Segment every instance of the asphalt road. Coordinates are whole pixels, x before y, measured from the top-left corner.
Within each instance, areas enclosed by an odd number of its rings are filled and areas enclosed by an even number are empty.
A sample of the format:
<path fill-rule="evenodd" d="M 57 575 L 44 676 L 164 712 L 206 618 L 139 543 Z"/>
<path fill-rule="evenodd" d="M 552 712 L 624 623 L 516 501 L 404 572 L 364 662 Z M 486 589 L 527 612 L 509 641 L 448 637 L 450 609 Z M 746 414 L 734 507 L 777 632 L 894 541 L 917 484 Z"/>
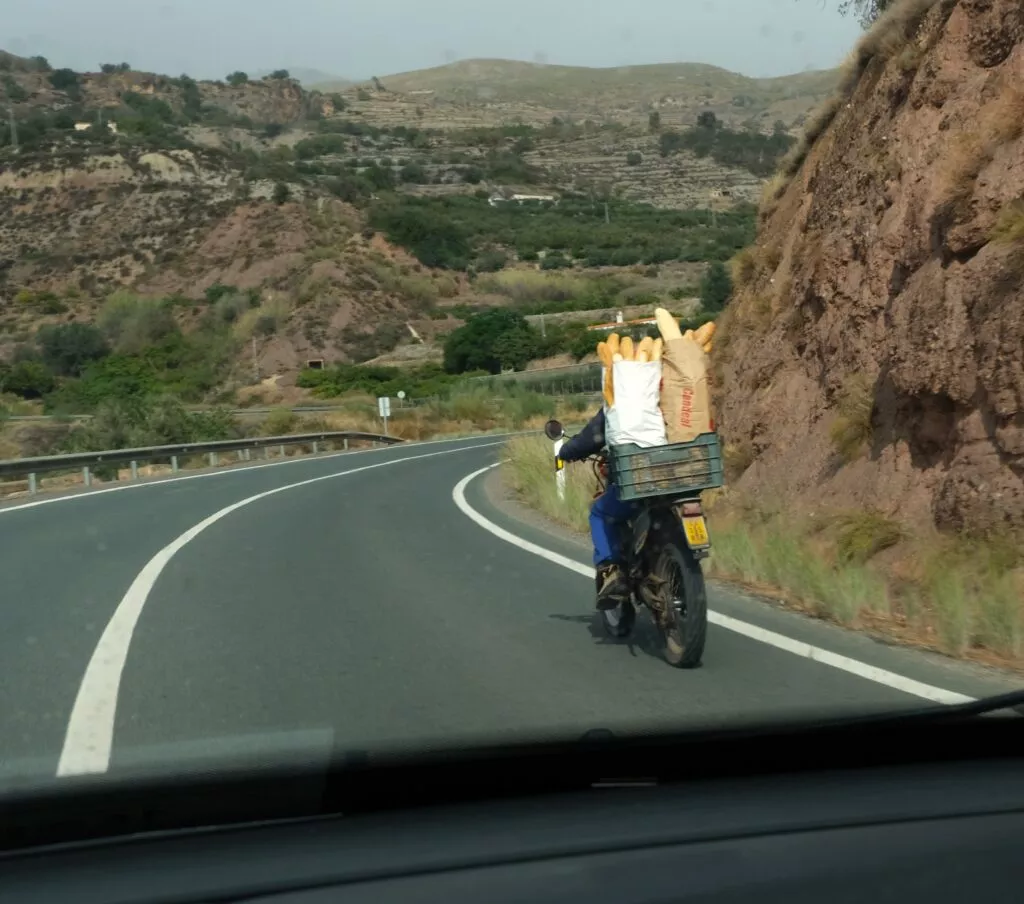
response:
<path fill-rule="evenodd" d="M 453 489 L 464 477 L 496 461 L 499 441 L 489 438 L 400 447 L 240 469 L 0 511 L 0 776 L 52 776 L 58 772 L 128 768 L 145 760 L 172 767 L 188 755 L 242 757 L 258 749 L 305 752 L 535 737 L 600 727 L 623 730 L 827 714 L 922 704 L 912 694 L 713 625 L 702 669 L 681 673 L 662 662 L 649 629 L 628 643 L 605 640 L 592 615 L 593 581 L 505 541 L 467 517 L 453 502 Z M 958 693 L 979 696 L 1013 687 L 1015 682 L 933 657 L 886 647 L 856 635 L 794 616 L 721 588 L 712 588 L 711 608 L 747 623 Z M 492 501 L 483 475 L 468 484 L 465 501 L 485 518 L 531 541 L 586 563 L 588 553 L 578 543 L 553 536 Z"/>

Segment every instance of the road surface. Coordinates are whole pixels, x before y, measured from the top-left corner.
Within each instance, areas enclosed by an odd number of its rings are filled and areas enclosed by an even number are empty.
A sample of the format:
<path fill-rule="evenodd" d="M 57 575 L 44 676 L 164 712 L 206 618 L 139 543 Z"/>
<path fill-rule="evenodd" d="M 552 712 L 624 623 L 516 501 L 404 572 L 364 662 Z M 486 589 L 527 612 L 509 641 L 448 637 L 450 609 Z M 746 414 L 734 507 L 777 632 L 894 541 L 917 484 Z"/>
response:
<path fill-rule="evenodd" d="M 725 723 L 736 719 L 808 716 L 921 704 L 920 687 L 951 695 L 982 696 L 1014 684 L 969 667 L 902 650 L 777 610 L 716 586 L 709 597 L 718 622 L 710 630 L 703 669 L 680 673 L 659 659 L 651 631 L 640 630 L 632 643 L 607 641 L 592 619 L 592 582 L 583 568 L 539 557 L 529 543 L 584 564 L 587 550 L 520 520 L 490 500 L 485 469 L 499 458 L 500 440 L 488 437 L 293 460 L 0 508 L 0 560 L 3 568 L 0 651 L 0 777 L 40 777 L 184 763 L 189 756 L 243 757 L 257 750 L 308 753 L 392 746 L 522 739 L 600 727 L 616 730 Z"/>

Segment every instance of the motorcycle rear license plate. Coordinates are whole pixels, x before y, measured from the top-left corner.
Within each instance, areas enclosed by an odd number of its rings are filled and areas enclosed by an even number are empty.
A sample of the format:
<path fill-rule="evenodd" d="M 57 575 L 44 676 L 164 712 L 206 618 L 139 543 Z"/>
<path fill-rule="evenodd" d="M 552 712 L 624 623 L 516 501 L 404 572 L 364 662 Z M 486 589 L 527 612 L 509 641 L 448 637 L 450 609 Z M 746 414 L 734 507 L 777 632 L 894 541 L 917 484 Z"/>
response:
<path fill-rule="evenodd" d="M 685 534 L 688 544 L 691 548 L 697 548 L 704 547 L 709 545 L 709 537 L 704 516 L 683 517 L 683 525 Z"/>

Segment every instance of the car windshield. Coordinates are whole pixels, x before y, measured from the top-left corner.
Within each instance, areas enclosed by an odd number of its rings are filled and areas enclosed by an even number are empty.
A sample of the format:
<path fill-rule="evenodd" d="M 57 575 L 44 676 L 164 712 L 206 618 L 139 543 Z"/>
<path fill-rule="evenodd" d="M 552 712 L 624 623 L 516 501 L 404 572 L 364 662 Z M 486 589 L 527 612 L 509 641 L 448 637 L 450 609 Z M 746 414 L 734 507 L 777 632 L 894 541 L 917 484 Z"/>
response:
<path fill-rule="evenodd" d="M 612 732 L 619 735 L 891 713 L 967 702 L 1020 688 L 1024 659 L 1024 42 L 1016 2 L 952 0 L 562 0 L 498 8 L 452 0 L 374 5 L 227 0 L 138 3 L 9 2 L 0 23 L 0 790 L 94 774 L 107 778 L 316 760 L 345 751 L 437 751 Z"/>

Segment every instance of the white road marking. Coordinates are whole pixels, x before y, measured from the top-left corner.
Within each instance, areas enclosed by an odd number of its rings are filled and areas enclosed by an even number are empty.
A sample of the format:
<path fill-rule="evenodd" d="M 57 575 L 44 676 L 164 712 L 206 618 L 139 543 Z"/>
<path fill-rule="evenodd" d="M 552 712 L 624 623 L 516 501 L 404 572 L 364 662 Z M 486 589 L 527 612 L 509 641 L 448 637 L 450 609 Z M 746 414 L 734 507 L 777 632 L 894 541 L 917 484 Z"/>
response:
<path fill-rule="evenodd" d="M 102 634 L 84 673 L 70 716 L 57 768 L 57 776 L 105 773 L 109 768 L 120 683 L 133 633 L 147 599 L 161 573 L 176 553 L 210 526 L 241 508 L 282 492 L 328 480 L 401 463 L 502 444 L 491 442 L 448 450 L 403 457 L 317 477 L 275 488 L 245 498 L 214 513 L 185 532 L 154 555 L 136 577 L 121 600 Z"/>
<path fill-rule="evenodd" d="M 513 433 L 500 434 L 487 434 L 476 437 L 466 437 L 410 442 L 384 447 L 315 455 L 299 456 L 291 459 L 239 466 L 224 466 L 222 470 L 172 477 L 158 477 L 148 480 L 120 484 L 99 489 L 40 499 L 9 506 L 0 506 L 0 515 L 57 503 L 62 503 L 115 492 L 159 486 L 186 481 L 217 477 L 305 462 L 329 460 L 338 457 L 382 452 L 402 448 L 407 448 L 446 443 L 464 442 L 517 435 Z"/>
<path fill-rule="evenodd" d="M 801 657 L 815 661 L 905 693 L 937 703 L 952 704 L 972 702 L 975 698 L 924 683 L 831 651 L 789 637 L 709 609 L 708 618 L 710 623 Z M 457 507 L 474 522 L 497 537 L 524 550 L 593 580 L 595 572 L 592 567 L 530 542 L 498 526 L 474 509 L 466 499 L 465 490 L 470 482 L 498 465 L 494 464 L 476 471 L 463 478 L 453 489 L 452 496 Z"/>

